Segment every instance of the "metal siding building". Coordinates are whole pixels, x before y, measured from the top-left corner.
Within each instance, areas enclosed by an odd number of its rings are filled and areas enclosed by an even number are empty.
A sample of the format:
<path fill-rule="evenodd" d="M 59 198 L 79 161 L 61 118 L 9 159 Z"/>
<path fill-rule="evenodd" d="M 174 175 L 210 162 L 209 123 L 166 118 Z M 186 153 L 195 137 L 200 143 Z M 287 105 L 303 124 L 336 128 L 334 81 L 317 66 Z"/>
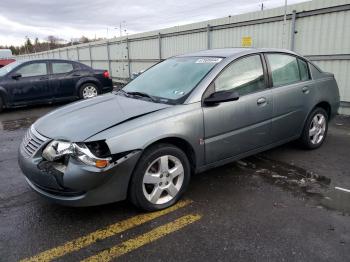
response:
<path fill-rule="evenodd" d="M 287 21 L 283 41 L 283 23 L 284 7 L 249 13 L 181 26 L 169 28 L 158 31 L 147 32 L 123 37 L 58 49 L 46 52 L 20 56 L 18 58 L 59 58 L 77 60 L 96 68 L 109 70 L 115 81 L 126 81 L 132 73 L 145 69 L 166 58 L 179 54 L 211 48 L 240 47 L 242 38 L 249 35 L 252 39 L 252 47 L 268 47 L 292 49 L 312 60 L 324 70 L 334 73 L 338 82 L 341 95 L 342 107 L 340 112 L 350 114 L 350 0 L 315 0 L 288 6 L 287 13 Z M 294 27 L 297 33 L 292 33 Z"/>

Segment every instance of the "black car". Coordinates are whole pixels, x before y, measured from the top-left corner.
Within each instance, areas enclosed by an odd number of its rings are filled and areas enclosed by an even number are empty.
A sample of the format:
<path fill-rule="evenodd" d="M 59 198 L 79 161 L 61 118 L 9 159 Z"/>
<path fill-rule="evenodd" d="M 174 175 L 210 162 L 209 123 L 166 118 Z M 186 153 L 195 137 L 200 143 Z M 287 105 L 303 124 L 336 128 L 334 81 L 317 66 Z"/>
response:
<path fill-rule="evenodd" d="M 22 61 L 18 61 L 10 64 L 0 69 L 0 111 L 5 107 L 12 107 L 32 104 L 61 101 L 66 100 L 84 99 L 93 97 L 99 94 L 112 91 L 113 85 L 108 71 L 104 70 L 95 70 L 88 66 L 78 62 L 58 59 L 40 59 L 42 60 Z"/>

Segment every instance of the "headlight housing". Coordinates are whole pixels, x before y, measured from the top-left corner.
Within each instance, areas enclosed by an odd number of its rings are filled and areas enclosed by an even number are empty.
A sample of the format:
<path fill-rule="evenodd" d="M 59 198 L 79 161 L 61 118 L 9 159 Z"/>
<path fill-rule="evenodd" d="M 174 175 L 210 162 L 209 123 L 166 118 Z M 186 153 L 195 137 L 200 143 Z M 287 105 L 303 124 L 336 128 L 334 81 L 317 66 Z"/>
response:
<path fill-rule="evenodd" d="M 110 165 L 111 157 L 99 157 L 92 153 L 90 149 L 83 143 L 70 143 L 72 142 L 54 140 L 49 143 L 45 148 L 42 155 L 46 160 L 51 161 L 55 161 L 61 159 L 64 155 L 69 155 L 79 160 L 83 163 L 87 165 L 92 166 L 99 168 L 105 168 Z"/>

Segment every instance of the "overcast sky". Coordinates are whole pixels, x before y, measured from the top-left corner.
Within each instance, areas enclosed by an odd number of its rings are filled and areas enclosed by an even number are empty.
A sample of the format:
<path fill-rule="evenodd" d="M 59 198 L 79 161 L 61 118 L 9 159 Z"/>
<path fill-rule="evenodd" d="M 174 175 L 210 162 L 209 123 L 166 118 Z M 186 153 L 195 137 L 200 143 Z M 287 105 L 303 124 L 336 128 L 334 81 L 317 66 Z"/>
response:
<path fill-rule="evenodd" d="M 50 34 L 68 40 L 84 35 L 90 38 L 99 37 L 107 37 L 107 27 L 109 36 L 119 36 L 119 29 L 115 29 L 123 20 L 123 32 L 125 28 L 129 34 L 153 30 L 200 21 L 259 10 L 262 2 L 266 8 L 271 8 L 284 5 L 284 0 L 191 0 L 184 1 L 156 0 L 132 0 L 126 1 L 113 0 L 0 0 L 0 45 L 18 45 L 23 43 L 25 37 L 44 39 Z M 288 0 L 288 4 L 302 2 L 306 0 Z"/>

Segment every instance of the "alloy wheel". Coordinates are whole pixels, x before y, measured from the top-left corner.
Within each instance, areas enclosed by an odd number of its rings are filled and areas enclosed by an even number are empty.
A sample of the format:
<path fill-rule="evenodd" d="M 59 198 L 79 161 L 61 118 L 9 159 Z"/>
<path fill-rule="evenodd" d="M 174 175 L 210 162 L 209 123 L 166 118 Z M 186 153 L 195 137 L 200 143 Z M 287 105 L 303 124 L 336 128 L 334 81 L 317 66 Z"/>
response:
<path fill-rule="evenodd" d="M 98 95 L 98 92 L 95 86 L 89 85 L 85 87 L 84 88 L 82 94 L 83 94 L 83 98 L 85 99 L 95 97 Z"/>
<path fill-rule="evenodd" d="M 150 164 L 146 170 L 143 179 L 142 188 L 143 186 L 143 193 L 147 200 L 153 204 L 164 204 L 172 200 L 180 191 L 184 181 L 184 168 L 181 162 L 177 157 L 169 155 L 166 155 L 159 157 Z"/>
<path fill-rule="evenodd" d="M 322 142 L 323 141 L 326 130 L 326 118 L 323 114 L 317 113 L 313 118 L 310 125 L 309 132 L 309 138 L 312 144 L 316 145 Z"/>

